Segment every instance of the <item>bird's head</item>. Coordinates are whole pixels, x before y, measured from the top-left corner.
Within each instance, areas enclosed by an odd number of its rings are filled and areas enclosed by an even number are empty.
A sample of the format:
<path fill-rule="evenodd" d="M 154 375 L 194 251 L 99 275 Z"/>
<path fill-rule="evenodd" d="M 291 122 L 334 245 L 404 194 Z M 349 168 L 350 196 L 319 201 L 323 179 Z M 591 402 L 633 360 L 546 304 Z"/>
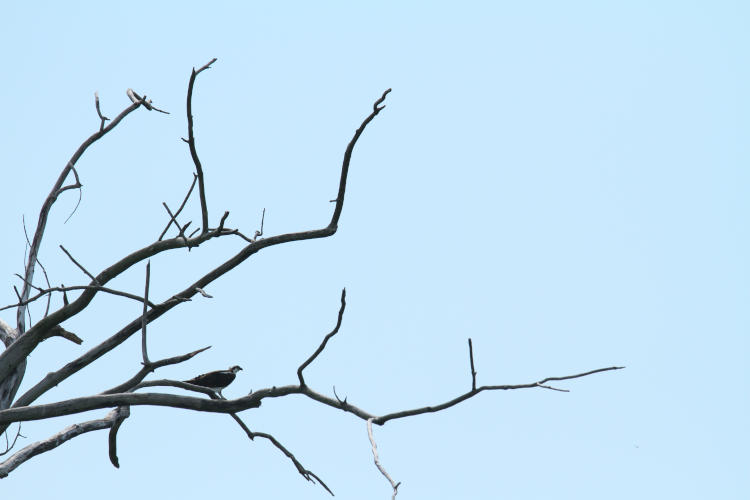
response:
<path fill-rule="evenodd" d="M 230 371 L 235 374 L 239 372 L 238 371 L 242 370 L 241 366 L 235 365 L 230 368 L 229 367 L 229 371 Z"/>

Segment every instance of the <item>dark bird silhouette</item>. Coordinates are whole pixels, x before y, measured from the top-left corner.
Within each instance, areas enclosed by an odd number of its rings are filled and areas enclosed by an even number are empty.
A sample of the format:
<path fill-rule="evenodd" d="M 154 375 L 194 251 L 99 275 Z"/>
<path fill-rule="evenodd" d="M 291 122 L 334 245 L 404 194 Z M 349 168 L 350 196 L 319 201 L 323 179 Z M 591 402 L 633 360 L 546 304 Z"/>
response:
<path fill-rule="evenodd" d="M 223 398 L 221 391 L 233 382 L 238 371 L 243 369 L 239 366 L 235 365 L 226 370 L 222 370 L 214 371 L 202 374 L 184 382 L 208 388 L 214 391 Z"/>

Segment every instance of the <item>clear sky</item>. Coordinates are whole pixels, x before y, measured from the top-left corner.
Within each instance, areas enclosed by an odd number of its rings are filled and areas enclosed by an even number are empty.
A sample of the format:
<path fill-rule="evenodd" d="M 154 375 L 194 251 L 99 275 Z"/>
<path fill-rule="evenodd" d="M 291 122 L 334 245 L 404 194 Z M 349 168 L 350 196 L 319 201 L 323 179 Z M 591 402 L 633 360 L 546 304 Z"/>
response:
<path fill-rule="evenodd" d="M 67 192 L 54 208 L 40 257 L 55 285 L 87 282 L 57 247 L 62 244 L 93 273 L 154 240 L 168 220 L 160 203 L 178 206 L 192 178 L 184 106 L 189 70 L 217 57 L 215 67 L 200 75 L 194 97 L 197 145 L 204 165 L 212 225 L 229 209 L 228 224 L 252 235 L 266 208 L 266 235 L 323 227 L 330 217 L 343 152 L 354 131 L 384 89 L 393 87 L 385 109 L 366 131 L 354 153 L 344 214 L 335 237 L 266 249 L 206 289 L 214 297 L 185 304 L 149 327 L 152 359 L 214 346 L 188 363 L 162 369 L 154 377 L 182 379 L 235 364 L 245 367 L 225 396 L 296 382 L 295 370 L 334 325 L 342 286 L 347 288 L 348 306 L 340 333 L 306 373 L 310 386 L 379 414 L 445 401 L 470 388 L 466 338 L 473 338 L 479 384 L 522 383 L 614 365 L 628 368 L 558 385 L 570 394 L 539 389 L 481 395 L 447 411 L 375 427 L 382 463 L 401 486 L 398 499 L 521 499 L 748 498 L 749 486 L 750 173 L 750 8 L 746 2 L 213 2 L 130 2 L 7 2 L 0 17 L 3 177 L 0 299 L 11 304 L 24 257 L 23 214 L 32 232 L 40 204 L 73 151 L 98 127 L 93 95 L 98 90 L 104 113 L 112 117 L 129 104 L 125 91 L 130 86 L 172 115 L 136 111 L 77 164 L 84 185 L 80 207 L 66 224 L 78 198 Z M 107 461 L 107 432 L 89 433 L 25 464 L 0 483 L 2 498 L 154 498 L 327 498 L 324 490 L 301 479 L 289 461 L 266 442 L 250 442 L 228 416 L 136 407 L 119 432 L 120 470 Z M 300 397 L 289 397 L 241 414 L 252 429 L 272 433 L 342 498 L 386 499 L 391 488 L 374 467 L 364 421 Z M 81 347 L 55 338 L 31 355 L 23 390 L 107 337 L 139 314 L 138 303 L 102 296 L 84 313 L 63 325 L 85 339 Z M 243 247 L 240 240 L 225 239 L 152 259 L 152 298 L 164 300 Z M 129 377 L 140 367 L 140 339 L 135 338 L 44 396 L 41 403 L 99 392 Z M 106 411 L 23 425 L 24 445 Z M 143 290 L 143 264 L 112 284 L 135 293 Z M 191 202 L 184 219 L 199 224 L 199 206 Z"/>

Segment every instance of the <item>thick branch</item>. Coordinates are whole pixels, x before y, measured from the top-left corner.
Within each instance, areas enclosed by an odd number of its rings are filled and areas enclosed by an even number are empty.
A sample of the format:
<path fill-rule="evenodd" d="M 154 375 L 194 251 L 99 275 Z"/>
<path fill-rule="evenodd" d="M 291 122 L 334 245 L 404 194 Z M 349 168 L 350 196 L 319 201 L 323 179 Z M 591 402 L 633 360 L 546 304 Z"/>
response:
<path fill-rule="evenodd" d="M 8 459 L 0 464 L 0 478 L 7 477 L 9 473 L 28 460 L 40 454 L 51 450 L 59 446 L 69 440 L 82 434 L 111 427 L 118 419 L 123 418 L 119 409 L 112 410 L 104 419 L 93 420 L 70 426 L 58 433 L 44 440 L 31 444 L 20 450 Z"/>
<path fill-rule="evenodd" d="M 341 304 L 336 325 L 334 329 L 327 335 L 325 337 L 315 352 L 298 368 L 297 373 L 300 383 L 304 387 L 305 383 L 302 372 L 305 368 L 314 361 L 317 356 L 323 351 L 327 343 L 339 330 L 341 325 L 346 303 L 345 299 L 346 297 L 346 289 L 344 288 L 341 295 Z"/>
<path fill-rule="evenodd" d="M 117 414 L 113 423 L 110 429 L 108 440 L 109 456 L 110 460 L 114 467 L 119 468 L 119 460 L 117 454 L 117 434 L 121 425 L 126 418 L 130 416 L 130 408 L 126 406 L 114 410 Z"/>
<path fill-rule="evenodd" d="M 11 372 L 9 376 L 0 381 L 0 410 L 8 408 L 13 401 L 23 379 L 26 367 L 26 361 L 24 360 Z M 0 319 L 0 339 L 6 347 L 10 346 L 17 339 L 18 331 Z M 0 430 L 0 434 L 6 431 L 8 427 L 4 427 Z"/>

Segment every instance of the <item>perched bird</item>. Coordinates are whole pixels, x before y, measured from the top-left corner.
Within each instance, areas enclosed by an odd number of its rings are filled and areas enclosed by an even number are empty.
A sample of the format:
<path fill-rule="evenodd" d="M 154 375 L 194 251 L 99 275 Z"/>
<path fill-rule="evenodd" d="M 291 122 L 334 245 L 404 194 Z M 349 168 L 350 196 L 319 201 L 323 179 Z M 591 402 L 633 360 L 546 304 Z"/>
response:
<path fill-rule="evenodd" d="M 222 370 L 214 371 L 197 376 L 192 379 L 183 381 L 184 382 L 208 388 L 216 392 L 219 396 L 223 398 L 221 391 L 233 382 L 238 371 L 243 369 L 239 366 L 235 365 L 226 370 Z"/>

